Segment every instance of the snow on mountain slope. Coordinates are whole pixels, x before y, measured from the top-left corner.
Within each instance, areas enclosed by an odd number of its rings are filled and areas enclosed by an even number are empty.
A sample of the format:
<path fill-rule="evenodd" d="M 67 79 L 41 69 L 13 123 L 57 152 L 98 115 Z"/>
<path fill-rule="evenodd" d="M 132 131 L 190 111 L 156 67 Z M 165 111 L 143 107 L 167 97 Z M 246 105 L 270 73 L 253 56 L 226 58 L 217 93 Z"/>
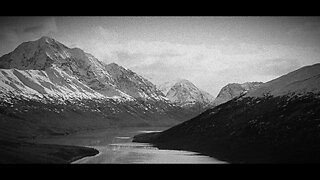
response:
<path fill-rule="evenodd" d="M 75 77 L 80 81 L 88 85 L 91 89 L 95 90 L 104 95 L 109 97 L 116 96 L 125 97 L 123 98 L 130 97 L 113 86 L 111 77 L 104 68 L 104 64 L 94 57 L 78 48 L 70 48 L 51 38 L 47 37 L 43 37 L 35 41 L 24 42 L 20 45 L 12 52 L 0 58 L 0 68 L 8 69 L 15 68 L 21 70 L 45 70 L 55 65 L 55 67 L 61 69 L 71 76 Z"/>
<path fill-rule="evenodd" d="M 198 88 L 192 83 L 190 81 L 183 79 L 181 79 L 174 82 L 167 82 L 158 86 L 170 101 L 175 103 L 181 106 L 189 106 L 198 103 L 204 106 L 208 104 L 213 101 L 213 97 L 208 93 Z"/>
<path fill-rule="evenodd" d="M 265 83 L 255 90 L 248 93 L 244 97 L 263 97 L 267 95 L 278 96 L 288 95 L 292 94 L 301 95 L 307 93 L 318 93 L 320 90 L 320 63 L 304 67 L 275 79 Z"/>
<path fill-rule="evenodd" d="M 70 76 L 77 78 L 81 82 L 102 95 L 109 97 L 118 97 L 130 99 L 137 98 L 159 100 L 167 100 L 161 92 L 150 82 L 137 74 L 114 63 L 108 64 L 108 65 L 100 61 L 90 54 L 78 48 L 69 48 L 61 43 L 49 37 L 43 37 L 35 41 L 31 41 L 23 43 L 17 47 L 14 51 L 0 58 L 0 68 L 8 69 L 15 68 L 21 70 L 41 70 L 43 71 L 54 66 L 56 69 L 60 69 L 65 72 Z"/>
<path fill-rule="evenodd" d="M 248 82 L 241 84 L 235 83 L 231 83 L 223 87 L 220 91 L 216 98 L 213 102 L 211 106 L 216 106 L 226 102 L 247 92 L 253 90 L 257 88 L 262 84 L 264 84 L 261 82 Z"/>
<path fill-rule="evenodd" d="M 163 93 L 156 88 L 156 86 L 146 79 L 130 70 L 123 67 L 115 63 L 112 63 L 105 66 L 108 73 L 109 73 L 113 80 L 114 86 L 129 95 L 135 98 L 149 99 L 158 100 L 167 100 L 167 99 L 163 94 Z"/>
<path fill-rule="evenodd" d="M 17 96 L 21 95 L 30 98 L 35 98 L 52 97 L 64 100 L 65 99 L 75 99 L 84 98 L 88 99 L 95 98 L 104 98 L 103 95 L 93 90 L 89 87 L 75 78 L 55 67 L 49 67 L 45 71 L 37 70 L 29 70 L 7 69 L 0 69 L 0 88 L 3 95 L 10 92 Z"/>

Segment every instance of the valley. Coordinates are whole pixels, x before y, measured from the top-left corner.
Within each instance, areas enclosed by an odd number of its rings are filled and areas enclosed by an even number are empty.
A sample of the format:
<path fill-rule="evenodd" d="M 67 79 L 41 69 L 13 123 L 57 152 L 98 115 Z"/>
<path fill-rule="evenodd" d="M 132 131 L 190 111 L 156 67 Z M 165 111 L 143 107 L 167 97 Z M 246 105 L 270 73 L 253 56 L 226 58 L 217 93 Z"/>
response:
<path fill-rule="evenodd" d="M 257 40 L 255 45 L 249 43 L 243 38 L 248 37 L 255 39 L 255 35 L 243 35 L 234 37 L 238 43 L 231 42 L 222 34 L 230 32 L 222 30 L 216 38 L 208 39 L 212 34 L 206 27 L 189 38 L 198 38 L 199 43 L 177 40 L 175 44 L 167 41 L 183 34 L 179 32 L 174 36 L 162 37 L 164 42 L 150 40 L 167 33 L 167 28 L 159 28 L 160 34 L 150 31 L 152 38 L 146 41 L 145 34 L 139 36 L 131 29 L 120 36 L 101 27 L 103 23 L 98 26 L 78 26 L 84 28 L 90 28 L 74 34 L 65 29 L 64 33 L 59 29 L 38 35 L 29 32 L 30 28 L 5 29 L 0 27 L 0 49 L 2 53 L 0 60 L 0 164 L 89 164 L 93 163 L 130 164 L 203 164 L 315 163 L 320 163 L 320 68 L 318 47 L 307 46 L 303 44 L 290 46 L 291 42 L 282 42 L 287 45 L 283 48 L 269 44 L 279 44 L 274 39 L 266 42 L 265 33 L 259 35 L 264 39 Z M 131 37 L 123 37 L 131 33 L 136 34 Z M 310 42 L 298 40 L 297 44 Z M 253 34 L 261 32 L 253 28 Z M 8 32 L 15 36 L 6 37 Z M 277 38 L 280 42 L 286 39 Z M 209 34 L 201 34 L 203 30 Z"/>
<path fill-rule="evenodd" d="M 70 147 L 57 146 L 48 146 L 44 144 L 32 143 L 34 139 L 46 137 L 64 137 L 77 133 L 110 129 L 142 127 L 167 127 L 175 125 L 197 115 L 200 111 L 193 111 L 189 108 L 170 102 L 164 94 L 153 84 L 141 76 L 114 63 L 106 64 L 78 48 L 70 48 L 49 37 L 41 37 L 40 39 L 23 43 L 10 53 L 0 57 L 0 86 L 0 140 L 12 145 L 7 147 L 9 151 L 3 151 L 3 156 L 11 157 L 10 152 L 14 147 L 18 147 L 22 150 L 14 162 L 35 163 L 41 163 L 46 162 L 41 157 L 37 158 L 23 159 L 23 153 L 32 153 L 32 149 L 40 153 L 40 156 L 58 158 L 47 163 L 71 162 L 70 159 L 77 158 L 87 155 L 94 154 L 91 148 L 85 151 L 85 147 L 73 147 L 66 159 L 59 157 L 52 157 L 47 154 L 53 151 L 65 151 L 62 149 Z M 7 163 L 4 158 L 2 163 Z M 6 161 L 10 162 L 10 158 Z"/>

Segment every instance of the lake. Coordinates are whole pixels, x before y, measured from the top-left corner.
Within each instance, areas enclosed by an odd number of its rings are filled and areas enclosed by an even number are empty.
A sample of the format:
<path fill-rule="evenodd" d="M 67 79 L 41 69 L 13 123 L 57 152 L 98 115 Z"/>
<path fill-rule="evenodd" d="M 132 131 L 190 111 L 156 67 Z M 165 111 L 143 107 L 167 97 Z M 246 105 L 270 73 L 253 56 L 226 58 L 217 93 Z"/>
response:
<path fill-rule="evenodd" d="M 217 164 L 226 163 L 216 159 L 193 152 L 188 151 L 166 150 L 161 150 L 147 143 L 140 143 L 132 142 L 133 136 L 142 133 L 160 131 L 167 129 L 166 127 L 154 127 L 150 128 L 118 128 L 87 132 L 78 133 L 66 136 L 47 138 L 37 139 L 37 142 L 42 143 L 82 146 L 91 147 L 96 149 L 100 152 L 95 156 L 83 158 L 72 163 L 75 164 L 84 164 L 88 163 L 93 164 L 99 163 L 126 164 L 139 163 L 150 164 L 154 163 L 158 164 L 163 163 L 168 164 L 173 163 L 178 164 L 182 163 L 183 164 L 191 163 L 196 164 Z"/>

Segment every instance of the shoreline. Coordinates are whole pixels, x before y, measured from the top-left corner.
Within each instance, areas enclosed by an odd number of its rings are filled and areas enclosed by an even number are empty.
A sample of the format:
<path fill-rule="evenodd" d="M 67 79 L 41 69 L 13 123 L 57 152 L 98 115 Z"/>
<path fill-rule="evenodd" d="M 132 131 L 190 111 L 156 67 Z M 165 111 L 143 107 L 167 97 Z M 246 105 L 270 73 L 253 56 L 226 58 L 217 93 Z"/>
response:
<path fill-rule="evenodd" d="M 76 163 L 79 161 L 83 160 L 87 158 L 91 158 L 90 157 L 92 158 L 96 156 L 98 156 L 102 153 L 98 150 L 97 149 L 98 153 L 97 154 L 90 156 L 85 156 L 77 159 L 70 162 L 69 164 L 83 164 L 81 163 Z"/>
<path fill-rule="evenodd" d="M 0 164 L 73 164 L 77 161 L 81 159 L 98 155 L 100 151 L 92 147 L 79 144 L 75 143 L 61 143 L 53 141 L 51 142 L 50 138 L 54 139 L 65 138 L 69 136 L 85 133 L 90 133 L 103 132 L 109 129 L 101 128 L 103 129 L 89 129 L 71 132 L 66 134 L 52 135 L 46 134 L 48 135 L 37 136 L 34 138 L 0 138 Z M 114 127 L 110 129 L 114 131 Z M 168 126 L 163 129 L 169 128 Z"/>
<path fill-rule="evenodd" d="M 210 143 L 210 141 L 203 142 L 196 144 L 193 142 L 199 142 L 197 138 L 191 139 L 190 138 L 184 139 L 180 138 L 176 139 L 172 139 L 168 140 L 168 137 L 161 137 L 161 133 L 142 133 L 144 134 L 139 134 L 133 137 L 133 142 L 138 142 L 149 143 L 156 147 L 160 149 L 175 150 L 183 150 L 196 152 L 216 159 L 222 161 L 232 164 L 316 164 L 320 162 L 319 153 L 320 145 L 316 143 L 304 142 L 292 144 L 286 144 L 273 147 L 269 148 L 264 144 L 254 144 L 254 145 L 246 143 L 246 141 L 237 141 L 237 144 L 231 141 L 227 142 L 231 142 L 231 146 L 224 146 L 225 144 L 217 142 Z M 238 151 L 228 149 L 228 147 L 234 147 Z"/>
<path fill-rule="evenodd" d="M 83 154 L 79 156 L 77 156 L 73 158 L 69 161 L 68 160 L 68 164 L 75 164 L 73 163 L 84 158 L 93 157 L 99 155 L 101 152 L 98 150 L 94 148 L 88 147 L 78 146 L 74 146 L 77 147 L 84 148 L 88 148 L 92 150 L 92 154 Z"/>
<path fill-rule="evenodd" d="M 47 144 L 33 143 L 21 141 L 10 141 L 0 140 L 0 164 L 70 164 L 73 162 L 83 158 L 93 156 L 99 153 L 99 151 L 93 148 L 87 147 L 67 145 Z"/>
<path fill-rule="evenodd" d="M 207 156 L 215 159 L 221 161 L 225 162 L 229 164 L 234 162 L 229 159 L 218 157 L 210 153 L 208 153 L 204 151 L 198 150 L 191 148 L 185 148 L 172 145 L 169 143 L 157 142 L 158 138 L 161 134 L 161 132 L 152 132 L 150 133 L 144 133 L 138 134 L 134 136 L 132 142 L 145 143 L 149 143 L 158 148 L 158 149 L 167 150 L 178 150 L 189 151 L 193 152 L 198 153 L 201 155 Z"/>

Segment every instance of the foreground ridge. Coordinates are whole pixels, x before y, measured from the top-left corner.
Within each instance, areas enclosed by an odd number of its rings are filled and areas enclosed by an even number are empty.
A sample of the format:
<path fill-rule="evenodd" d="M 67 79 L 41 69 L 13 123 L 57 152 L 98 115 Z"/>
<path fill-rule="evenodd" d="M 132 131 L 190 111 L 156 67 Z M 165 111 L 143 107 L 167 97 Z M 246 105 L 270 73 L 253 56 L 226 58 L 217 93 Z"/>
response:
<path fill-rule="evenodd" d="M 320 162 L 320 135 L 319 131 L 320 103 L 320 85 L 319 80 L 320 68 L 320 64 L 316 64 L 302 68 L 264 84 L 255 90 L 210 109 L 206 111 L 198 116 L 160 133 L 156 134 L 143 134 L 135 137 L 133 141 L 153 143 L 160 148 L 189 150 L 199 152 L 226 161 L 233 163 L 316 163 Z"/>

